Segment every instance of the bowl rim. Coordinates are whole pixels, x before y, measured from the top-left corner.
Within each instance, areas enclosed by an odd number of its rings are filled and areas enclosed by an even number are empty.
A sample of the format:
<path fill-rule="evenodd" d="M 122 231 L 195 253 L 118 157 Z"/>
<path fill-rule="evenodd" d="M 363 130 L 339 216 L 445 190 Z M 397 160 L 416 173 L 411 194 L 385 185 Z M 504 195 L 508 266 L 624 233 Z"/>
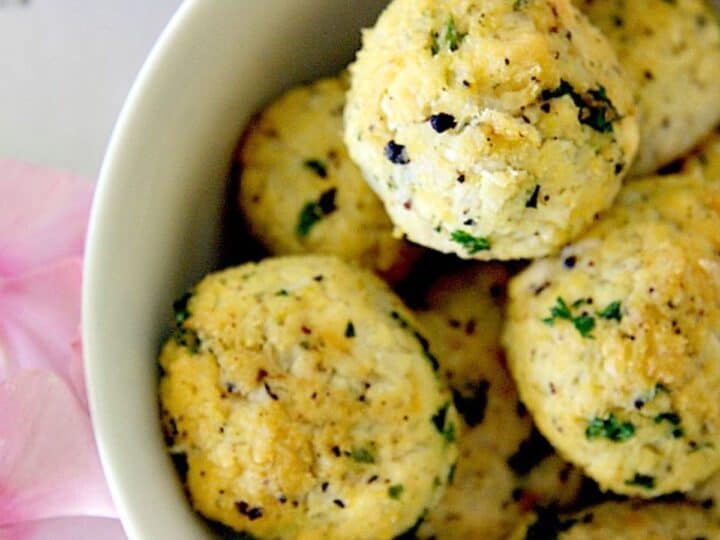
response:
<path fill-rule="evenodd" d="M 111 465 L 111 451 L 108 436 L 111 426 L 98 384 L 98 375 L 102 369 L 101 363 L 94 359 L 101 358 L 101 349 L 94 337 L 88 322 L 96 319 L 97 293 L 93 277 L 97 275 L 98 255 L 108 224 L 104 217 L 117 192 L 123 189 L 122 183 L 117 180 L 116 168 L 123 162 L 126 149 L 142 121 L 141 112 L 150 100 L 148 89 L 154 86 L 159 66 L 163 65 L 169 57 L 176 55 L 177 45 L 201 6 L 202 0 L 185 0 L 179 6 L 153 45 L 149 54 L 139 70 L 122 107 L 112 132 L 102 161 L 90 214 L 84 253 L 81 309 L 82 313 L 82 335 L 84 378 L 93 432 L 106 481 L 118 516 L 128 538 L 140 538 L 142 534 L 136 527 L 134 513 L 126 501 L 120 483 L 120 472 Z"/>

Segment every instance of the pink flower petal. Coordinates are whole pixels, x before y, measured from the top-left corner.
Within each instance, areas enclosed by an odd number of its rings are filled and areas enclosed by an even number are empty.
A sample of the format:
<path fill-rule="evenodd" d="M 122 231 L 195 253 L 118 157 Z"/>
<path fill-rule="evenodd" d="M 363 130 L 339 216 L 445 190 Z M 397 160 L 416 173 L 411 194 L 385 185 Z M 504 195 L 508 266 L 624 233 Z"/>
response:
<path fill-rule="evenodd" d="M 0 159 L 0 276 L 7 277 L 18 275 L 59 259 L 82 255 L 93 190 L 93 186 L 90 182 L 69 174 L 57 172 L 6 159 Z"/>
<path fill-rule="evenodd" d="M 0 381 L 24 368 L 44 368 L 53 371 L 71 383 L 78 396 L 82 395 L 82 388 L 78 388 L 79 379 L 73 371 L 72 359 L 77 354 L 72 349 L 80 327 L 82 263 L 79 258 L 59 262 L 38 271 L 7 280 L 0 280 Z"/>
<path fill-rule="evenodd" d="M 127 540 L 119 520 L 104 518 L 78 517 L 72 517 L 29 522 L 7 527 L 0 527 L 0 540 Z"/>
<path fill-rule="evenodd" d="M 68 516 L 116 517 L 100 464 L 88 416 L 64 382 L 53 374 L 45 371 L 25 371 L 0 385 L 0 527 L 29 521 Z"/>

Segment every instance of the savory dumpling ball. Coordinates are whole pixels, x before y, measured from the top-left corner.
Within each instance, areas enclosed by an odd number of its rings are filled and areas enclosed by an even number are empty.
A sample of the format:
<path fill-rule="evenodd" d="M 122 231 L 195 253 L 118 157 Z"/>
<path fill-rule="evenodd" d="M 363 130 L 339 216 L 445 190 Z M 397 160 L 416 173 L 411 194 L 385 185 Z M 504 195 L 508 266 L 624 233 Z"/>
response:
<path fill-rule="evenodd" d="M 346 78 L 341 76 L 322 80 L 292 89 L 266 108 L 249 127 L 240 149 L 241 175 L 239 185 L 240 209 L 251 232 L 274 254 L 318 253 L 335 255 L 376 271 L 393 281 L 403 277 L 416 257 L 418 248 L 393 235 L 393 226 L 381 202 L 367 185 L 359 169 L 349 158 L 342 137 L 342 116 L 347 86 Z"/>
<path fill-rule="evenodd" d="M 508 360 L 522 398 L 541 431 L 563 456 L 581 467 L 605 489 L 645 498 L 689 489 L 718 470 L 720 462 L 720 285 L 720 186 L 689 175 L 644 179 L 624 187 L 616 205 L 582 238 L 565 249 L 560 256 L 536 261 L 511 281 L 504 339 Z"/>
<path fill-rule="evenodd" d="M 396 227 L 416 243 L 461 257 L 488 260 L 538 257 L 553 253 L 588 227 L 596 213 L 610 206 L 634 157 L 638 138 L 633 99 L 609 43 L 568 0 L 483 0 L 394 0 L 363 38 L 363 46 L 350 70 L 351 84 L 345 111 L 345 140 L 351 155 L 382 200 Z"/>
<path fill-rule="evenodd" d="M 293 539 L 335 538 L 340 539 L 391 538 L 408 530 L 442 495 L 457 457 L 458 414 L 436 370 L 437 364 L 413 316 L 377 276 L 329 256 L 289 256 L 252 263 L 209 275 L 176 304 L 177 330 L 164 346 L 159 360 L 163 371 L 160 392 L 164 426 L 171 452 L 186 459 L 186 486 L 194 508 L 206 517 L 258 538 Z"/>
<path fill-rule="evenodd" d="M 439 504 L 431 508 L 418 532 L 418 538 L 448 539 L 479 538 L 486 540 L 504 540 L 513 529 L 518 519 L 537 505 L 566 505 L 575 501 L 581 484 L 580 472 L 557 457 L 547 443 L 534 431 L 528 414 L 519 402 L 513 383 L 505 367 L 500 338 L 507 272 L 500 264 L 475 264 L 449 272 L 434 282 L 426 295 L 424 308 L 416 313 L 440 362 L 440 371 L 452 389 L 456 407 L 462 416 L 459 444 L 459 458 L 450 484 Z"/>
<path fill-rule="evenodd" d="M 602 31 L 614 48 L 637 102 L 640 131 L 640 143 L 636 160 L 630 171 L 631 175 L 647 174 L 683 155 L 720 121 L 720 94 L 717 90 L 720 83 L 720 27 L 713 6 L 705 0 L 575 0 L 577 4 Z"/>
<path fill-rule="evenodd" d="M 705 540 L 720 538 L 720 527 L 707 511 L 691 505 L 682 503 L 654 503 L 644 504 L 628 501 L 626 502 L 607 502 L 567 516 L 559 516 L 550 511 L 545 511 L 528 520 L 515 531 L 510 540 L 550 539 L 567 540 Z"/>

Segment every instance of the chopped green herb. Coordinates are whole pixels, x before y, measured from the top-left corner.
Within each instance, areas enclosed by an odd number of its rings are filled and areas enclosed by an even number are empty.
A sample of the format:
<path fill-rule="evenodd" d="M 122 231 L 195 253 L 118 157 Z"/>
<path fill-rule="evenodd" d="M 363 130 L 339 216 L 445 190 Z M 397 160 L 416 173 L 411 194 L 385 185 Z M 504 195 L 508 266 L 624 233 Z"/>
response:
<path fill-rule="evenodd" d="M 188 307 L 188 303 L 192 296 L 192 292 L 187 292 L 173 303 L 174 319 L 177 326 L 182 326 L 183 323 L 190 317 L 190 313 Z"/>
<path fill-rule="evenodd" d="M 279 289 L 275 294 L 275 296 L 289 296 L 289 292 L 285 289 Z"/>
<path fill-rule="evenodd" d="M 462 230 L 456 230 L 451 235 L 451 240 L 463 246 L 470 256 L 481 251 L 486 251 L 491 249 L 491 245 L 488 239 L 484 237 L 476 237 Z"/>
<path fill-rule="evenodd" d="M 317 202 L 309 202 L 305 204 L 300 213 L 296 230 L 298 236 L 303 237 L 307 236 L 314 225 L 322 219 L 336 210 L 335 199 L 337 191 L 334 187 L 322 193 Z"/>
<path fill-rule="evenodd" d="M 513 9 L 514 11 L 518 11 L 522 9 L 528 2 L 528 0 L 515 0 L 513 5 Z"/>
<path fill-rule="evenodd" d="M 603 309 L 597 313 L 598 317 L 608 320 L 615 320 L 619 322 L 622 320 L 621 306 L 621 302 L 617 301 L 611 303 Z"/>
<path fill-rule="evenodd" d="M 349 457 L 355 461 L 361 463 L 366 463 L 370 464 L 375 463 L 375 457 L 372 452 L 367 449 L 363 448 L 354 448 L 349 452 Z"/>
<path fill-rule="evenodd" d="M 625 484 L 631 486 L 637 486 L 642 487 L 646 489 L 655 489 L 655 477 L 638 473 L 636 473 L 633 478 L 625 481 Z"/>
<path fill-rule="evenodd" d="M 345 331 L 345 337 L 349 338 L 353 338 L 356 336 L 354 324 L 353 325 L 352 321 L 348 321 Z"/>
<path fill-rule="evenodd" d="M 591 333 L 595 326 L 595 319 L 586 313 L 581 313 L 580 315 L 574 316 L 571 309 L 562 297 L 557 297 L 555 305 L 551 308 L 549 317 L 542 319 L 544 323 L 552 327 L 557 319 L 571 321 L 582 337 L 592 339 Z M 581 299 L 576 301 L 572 304 L 572 308 L 576 309 L 587 303 L 588 299 Z"/>
<path fill-rule="evenodd" d="M 591 420 L 585 432 L 588 439 L 594 439 L 602 437 L 606 438 L 614 442 L 621 442 L 630 439 L 635 433 L 635 427 L 633 423 L 629 422 L 620 422 L 611 412 L 608 417 L 604 419 L 597 417 Z"/>
<path fill-rule="evenodd" d="M 309 159 L 305 161 L 304 160 L 303 165 L 308 168 L 317 174 L 320 178 L 327 178 L 327 166 L 321 161 L 317 159 Z"/>
<path fill-rule="evenodd" d="M 389 497 L 396 500 L 400 499 L 401 496 L 404 490 L 404 486 L 401 484 L 394 484 L 396 485 L 391 485 L 388 489 L 388 493 Z"/>
<path fill-rule="evenodd" d="M 562 79 L 560 85 L 552 90 L 544 90 L 541 94 L 541 100 L 546 101 L 562 97 L 566 95 L 570 96 L 573 102 L 578 109 L 578 121 L 601 133 L 611 133 L 613 129 L 613 122 L 619 118 L 619 114 L 607 95 L 605 88 L 601 84 L 595 89 L 590 90 L 585 94 L 581 94 L 576 91 L 571 84 Z"/>
<path fill-rule="evenodd" d="M 455 23 L 454 18 L 450 16 L 442 30 L 439 32 L 433 32 L 431 35 L 431 51 L 433 56 L 437 55 L 445 46 L 451 52 L 455 52 L 459 47 L 466 35 L 458 32 Z"/>
<path fill-rule="evenodd" d="M 173 336 L 177 344 L 181 346 L 189 349 L 191 353 L 196 354 L 199 352 L 201 345 L 201 341 L 196 331 L 188 328 L 177 328 L 174 333 Z"/>
<path fill-rule="evenodd" d="M 453 389 L 453 398 L 455 406 L 458 411 L 463 417 L 466 423 L 470 428 L 481 424 L 484 418 L 488 400 L 487 394 L 490 386 L 488 381 L 483 380 L 476 384 L 468 385 L 471 392 L 470 396 Z"/>
<path fill-rule="evenodd" d="M 454 442 L 456 438 L 455 427 L 452 422 L 447 422 L 447 415 L 450 405 L 449 403 L 445 403 L 432 417 L 431 420 L 439 433 L 450 443 Z"/>
<path fill-rule="evenodd" d="M 452 485 L 454 481 L 457 467 L 457 461 L 450 466 L 448 473 L 447 479 L 448 485 Z"/>
<path fill-rule="evenodd" d="M 678 414 L 671 412 L 663 413 L 656 415 L 653 421 L 657 424 L 662 423 L 660 422 L 666 421 L 673 425 L 677 426 L 682 422 Z"/>

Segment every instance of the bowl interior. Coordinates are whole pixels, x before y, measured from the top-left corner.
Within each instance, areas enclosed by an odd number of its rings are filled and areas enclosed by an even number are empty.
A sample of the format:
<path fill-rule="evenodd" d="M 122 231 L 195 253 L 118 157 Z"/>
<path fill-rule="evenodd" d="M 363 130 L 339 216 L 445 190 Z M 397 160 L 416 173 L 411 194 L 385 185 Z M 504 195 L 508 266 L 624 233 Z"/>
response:
<path fill-rule="evenodd" d="M 340 1 L 336 0 L 186 0 L 154 49 L 129 96 L 106 155 L 92 213 L 86 258 L 83 306 L 83 333 L 89 399 L 103 465 L 118 509 L 130 540 L 189 539 L 212 538 L 205 525 L 191 510 L 165 449 L 159 423 L 157 395 L 158 370 L 156 361 L 161 343 L 170 326 L 172 301 L 201 276 L 216 267 L 220 250 L 221 219 L 233 149 L 246 122 L 261 106 L 292 85 L 338 71 L 350 61 L 359 44 L 359 29 L 372 23 L 387 0 Z"/>

